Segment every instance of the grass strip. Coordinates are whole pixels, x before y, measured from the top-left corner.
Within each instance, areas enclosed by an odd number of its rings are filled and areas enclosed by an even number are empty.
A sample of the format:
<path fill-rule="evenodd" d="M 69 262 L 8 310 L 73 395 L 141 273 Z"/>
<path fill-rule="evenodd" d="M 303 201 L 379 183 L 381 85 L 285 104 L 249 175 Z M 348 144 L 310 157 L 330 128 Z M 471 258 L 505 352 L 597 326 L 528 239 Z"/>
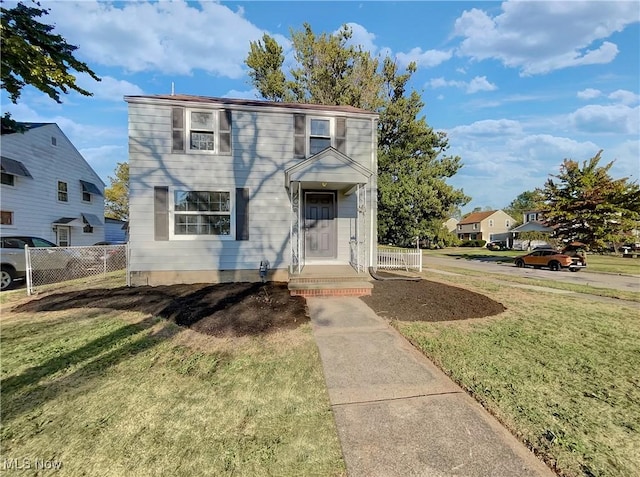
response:
<path fill-rule="evenodd" d="M 482 320 L 444 323 L 393 322 L 397 329 L 503 422 L 508 428 L 563 476 L 634 476 L 640 466 L 640 374 L 640 323 L 637 313 L 629 313 L 629 307 L 586 301 L 575 296 L 554 296 L 528 290 L 500 286 L 473 277 L 459 276 L 453 280 L 443 275 L 438 280 L 482 292 L 506 305 L 508 311 L 496 317 Z"/>

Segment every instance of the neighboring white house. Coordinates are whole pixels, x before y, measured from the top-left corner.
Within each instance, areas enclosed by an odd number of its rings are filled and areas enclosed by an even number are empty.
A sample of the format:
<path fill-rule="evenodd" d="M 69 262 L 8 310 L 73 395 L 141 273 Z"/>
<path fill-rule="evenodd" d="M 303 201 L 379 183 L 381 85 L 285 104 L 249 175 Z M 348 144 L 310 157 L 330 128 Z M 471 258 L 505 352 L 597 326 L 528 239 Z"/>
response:
<path fill-rule="evenodd" d="M 269 265 L 269 279 L 286 280 L 312 264 L 349 265 L 360 272 L 376 262 L 377 168 L 377 114 L 352 107 L 310 105 L 178 95 L 125 96 L 129 109 L 130 221 L 129 233 L 131 284 L 153 284 L 236 281 L 258 281 L 260 263 Z"/>
<path fill-rule="evenodd" d="M 103 197 L 104 183 L 55 123 L 21 123 L 27 130 L 23 133 L 1 134 L 1 157 L 0 234 L 5 235 L 21 235 L 41 237 L 63 246 L 88 245 L 104 240 L 104 202 Z"/>

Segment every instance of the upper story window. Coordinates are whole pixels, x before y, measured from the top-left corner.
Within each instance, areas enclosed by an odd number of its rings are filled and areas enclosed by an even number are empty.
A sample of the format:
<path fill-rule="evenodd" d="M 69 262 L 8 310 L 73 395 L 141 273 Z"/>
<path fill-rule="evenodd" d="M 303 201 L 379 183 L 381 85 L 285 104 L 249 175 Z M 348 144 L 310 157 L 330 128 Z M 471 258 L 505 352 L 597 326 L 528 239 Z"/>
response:
<path fill-rule="evenodd" d="M 478 229 L 478 225 L 479 224 L 475 223 L 473 225 L 473 230 L 477 230 Z"/>
<path fill-rule="evenodd" d="M 15 184 L 15 177 L 14 175 L 3 172 L 0 175 L 1 179 L 0 180 L 2 184 L 7 185 L 14 186 Z"/>
<path fill-rule="evenodd" d="M 172 108 L 172 152 L 208 153 L 231 154 L 231 110 L 202 110 L 182 108 Z"/>
<path fill-rule="evenodd" d="M 490 219 L 489 222 L 489 227 L 493 227 L 494 226 L 494 222 L 493 219 Z"/>
<path fill-rule="evenodd" d="M 332 141 L 331 128 L 331 120 L 327 119 L 315 119 L 311 118 L 310 121 L 309 148 L 309 154 L 313 155 L 331 146 Z"/>
<path fill-rule="evenodd" d="M 67 183 L 62 181 L 58 181 L 57 184 L 57 193 L 58 201 L 64 202 L 68 202 L 68 187 Z"/>
<path fill-rule="evenodd" d="M 95 195 L 102 196 L 101 190 L 94 184 L 88 181 L 80 180 L 81 189 L 82 193 L 82 201 L 87 202 L 92 202 L 92 196 Z"/>
<path fill-rule="evenodd" d="M 537 220 L 537 214 L 535 213 L 529 213 L 527 219 L 527 221 L 533 221 Z"/>
<path fill-rule="evenodd" d="M 51 138 L 51 142 L 52 146 L 57 146 L 57 138 L 53 136 Z"/>
<path fill-rule="evenodd" d="M 511 225 L 511 223 L 509 219 L 506 219 L 505 221 L 505 225 L 508 229 Z"/>
<path fill-rule="evenodd" d="M 0 160 L 1 184 L 6 185 L 15 186 L 15 177 L 20 176 L 24 178 L 34 179 L 22 162 L 2 156 Z"/>
<path fill-rule="evenodd" d="M 328 147 L 333 147 L 342 153 L 346 153 L 346 118 L 342 117 L 329 117 L 307 116 L 303 114 L 294 114 L 294 156 L 298 158 L 303 158 L 311 156 L 320 152 Z"/>
<path fill-rule="evenodd" d="M 463 228 L 463 227 L 460 223 L 458 226 L 458 230 L 462 230 Z"/>

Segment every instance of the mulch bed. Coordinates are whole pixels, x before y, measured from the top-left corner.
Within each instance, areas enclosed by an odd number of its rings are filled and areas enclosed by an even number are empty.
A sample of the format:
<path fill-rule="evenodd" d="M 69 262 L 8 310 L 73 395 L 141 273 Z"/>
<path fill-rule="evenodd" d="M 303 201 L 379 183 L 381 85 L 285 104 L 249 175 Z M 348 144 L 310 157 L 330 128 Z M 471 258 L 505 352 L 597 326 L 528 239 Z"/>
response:
<path fill-rule="evenodd" d="M 296 327 L 309 321 L 304 298 L 290 296 L 286 283 L 270 282 L 266 284 L 258 283 L 237 283 L 158 286 L 124 287 L 112 289 L 92 289 L 52 294 L 35 299 L 12 308 L 17 312 L 38 312 L 66 310 L 72 308 L 97 308 L 140 312 L 169 319 L 180 325 L 208 335 L 219 336 L 237 336 L 258 335 Z M 416 282 L 400 280 L 374 282 L 373 296 L 361 298 L 377 313 L 386 318 L 407 321 L 437 321 L 460 320 L 496 315 L 506 309 L 500 304 L 482 295 L 463 289 L 425 280 Z"/>

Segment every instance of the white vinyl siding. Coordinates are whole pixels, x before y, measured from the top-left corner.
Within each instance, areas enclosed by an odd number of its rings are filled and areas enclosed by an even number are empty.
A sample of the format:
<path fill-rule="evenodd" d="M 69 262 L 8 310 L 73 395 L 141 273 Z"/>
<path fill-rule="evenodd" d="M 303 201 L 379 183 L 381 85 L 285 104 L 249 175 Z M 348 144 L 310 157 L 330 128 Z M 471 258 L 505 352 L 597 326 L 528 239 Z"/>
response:
<path fill-rule="evenodd" d="M 91 214 L 104 220 L 104 201 L 95 199 L 90 203 L 82 202 L 81 180 L 89 181 L 102 190 L 104 185 L 100 178 L 64 134 L 56 124 L 47 124 L 27 130 L 24 134 L 3 134 L 1 143 L 2 155 L 22 162 L 32 177 L 16 176 L 14 187 L 2 185 L 2 208 L 13 212 L 13 225 L 8 227 L 0 224 L 0 232 L 7 234 L 36 236 L 54 242 L 58 239 L 51 223 L 62 217 L 80 218 L 83 213 Z M 85 234 L 82 227 L 70 227 L 70 238 L 73 245 L 91 245 L 96 242 L 104 240 L 104 227 L 94 227 L 93 234 Z M 66 182 L 67 186 L 68 202 L 58 202 L 58 181 Z M 56 137 L 56 147 L 51 144 L 51 137 Z"/>
<path fill-rule="evenodd" d="M 232 109 L 231 141 L 233 148 L 228 155 L 220 154 L 211 159 L 204 154 L 172 151 L 172 105 L 129 102 L 130 225 L 129 238 L 131 245 L 131 268 L 132 272 L 227 270 L 256 269 L 256 275 L 261 260 L 269 260 L 271 269 L 288 267 L 290 258 L 289 236 L 291 223 L 291 207 L 288 192 L 284 184 L 284 170 L 300 162 L 294 155 L 294 127 L 293 112 L 282 110 L 264 112 Z M 204 235 L 176 235 L 175 228 L 174 194 L 178 191 L 227 191 L 230 195 L 230 236 Z M 375 152 L 372 146 L 372 120 L 346 118 L 346 154 L 370 170 Z M 349 258 L 349 239 L 355 233 L 356 193 L 346 197 L 338 191 L 338 231 L 338 259 L 346 263 Z M 154 240 L 154 187 L 169 187 L 169 240 Z M 238 188 L 248 190 L 249 211 L 247 240 L 236 236 L 237 209 L 236 194 Z M 334 121 L 334 115 L 313 113 L 312 117 Z M 369 191 L 368 199 L 375 198 L 375 192 Z M 367 227 L 366 236 L 372 235 Z"/>

